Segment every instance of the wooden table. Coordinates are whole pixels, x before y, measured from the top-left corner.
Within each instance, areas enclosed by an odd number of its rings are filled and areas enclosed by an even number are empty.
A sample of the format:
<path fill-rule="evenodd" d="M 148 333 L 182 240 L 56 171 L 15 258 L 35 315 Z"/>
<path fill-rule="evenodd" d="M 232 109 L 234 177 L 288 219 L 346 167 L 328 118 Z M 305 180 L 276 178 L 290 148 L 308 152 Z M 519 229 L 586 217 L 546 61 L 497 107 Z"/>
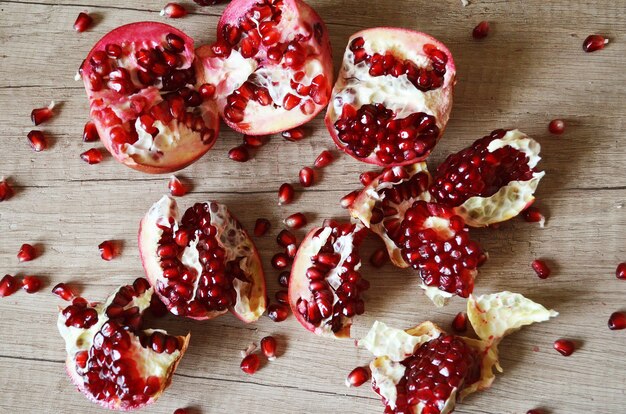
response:
<path fill-rule="evenodd" d="M 615 265 L 626 259 L 625 237 L 626 167 L 624 152 L 626 77 L 626 3 L 619 1 L 474 0 L 465 8 L 459 0 L 425 1 L 412 0 L 356 1 L 310 1 L 329 26 L 337 68 L 349 34 L 363 28 L 388 25 L 424 30 L 445 42 L 453 52 L 458 70 L 455 107 L 446 134 L 429 161 L 432 168 L 451 151 L 456 151 L 497 127 L 518 127 L 540 141 L 547 175 L 539 187 L 537 204 L 548 217 L 546 229 L 517 218 L 497 229 L 474 232 L 491 257 L 481 270 L 476 291 L 486 293 L 508 289 L 519 292 L 562 313 L 556 320 L 526 328 L 501 344 L 503 373 L 489 391 L 469 397 L 456 413 L 525 413 L 529 408 L 544 407 L 548 413 L 626 413 L 626 331 L 609 331 L 606 321 L 612 312 L 625 309 L 626 282 L 614 278 Z M 101 165 L 88 166 L 77 156 L 91 146 L 81 142 L 82 127 L 89 111 L 82 85 L 72 80 L 78 66 L 96 40 L 111 29 L 125 23 L 143 20 L 165 21 L 157 13 L 166 1 L 115 1 L 99 2 L 42 0 L 38 1 L 0 1 L 0 174 L 9 177 L 17 192 L 14 198 L 0 204 L 0 272 L 45 277 L 46 291 L 31 296 L 21 292 L 0 300 L 0 413 L 104 413 L 74 390 L 63 370 L 64 346 L 55 326 L 59 300 L 48 292 L 59 281 L 73 282 L 89 299 L 100 300 L 117 287 L 143 274 L 136 245 L 137 223 L 149 206 L 166 191 L 167 176 L 144 175 L 118 164 L 109 155 Z M 279 325 L 266 318 L 247 326 L 229 315 L 204 323 L 166 319 L 163 324 L 174 333 L 192 332 L 192 343 L 166 394 L 144 413 L 171 413 L 176 407 L 196 407 L 195 413 L 381 413 L 381 402 L 368 386 L 349 390 L 342 383 L 352 367 L 369 362 L 370 355 L 349 342 L 318 338 L 302 329 L 292 317 Z M 249 229 L 257 217 L 268 217 L 275 226 L 258 244 L 266 265 L 269 295 L 277 290 L 276 272 L 268 266 L 282 218 L 296 211 L 306 212 L 314 224 L 327 217 L 346 217 L 337 200 L 358 186 L 358 173 L 371 169 L 346 155 L 326 169 L 318 185 L 299 193 L 295 204 L 277 208 L 276 191 L 282 182 L 296 180 L 299 169 L 325 148 L 334 148 L 320 116 L 309 125 L 313 135 L 297 144 L 275 137 L 249 162 L 241 164 L 228 160 L 226 152 L 242 138 L 225 127 L 215 148 L 179 175 L 193 184 L 193 192 L 181 200 L 184 204 L 211 199 L 226 203 Z M 367 296 L 367 310 L 352 330 L 360 338 L 376 318 L 402 328 L 429 319 L 446 326 L 465 303 L 458 299 L 442 310 L 435 309 L 417 287 L 417 275 L 388 266 L 378 272 L 365 265 L 372 287 Z M 251 378 L 239 371 L 240 350 L 269 334 L 278 336 L 282 355 Z M 57 118 L 44 126 L 51 138 L 51 149 L 35 154 L 26 142 L 30 110 L 52 100 L 59 102 Z M 172 23 L 203 43 L 212 41 L 223 6 L 194 8 L 190 16 Z M 611 42 L 605 50 L 587 55 L 581 49 L 582 40 L 593 31 L 609 35 Z M 106 238 L 123 241 L 123 255 L 108 263 L 100 259 L 97 245 Z M 15 254 L 25 241 L 39 245 L 44 253 L 33 262 L 18 265 Z M 98 20 L 92 30 L 78 35 L 71 27 L 77 14 L 87 8 Z M 551 349 L 554 340 L 565 336 L 580 345 L 572 356 L 566 359 Z M 554 270 L 549 280 L 538 280 L 529 265 L 537 257 L 548 259 Z M 472 40 L 471 30 L 481 19 L 492 22 L 492 34 L 483 41 Z M 567 132 L 559 137 L 549 135 L 546 126 L 555 116 L 567 119 Z M 363 250 L 365 259 L 379 243 L 371 237 Z"/>

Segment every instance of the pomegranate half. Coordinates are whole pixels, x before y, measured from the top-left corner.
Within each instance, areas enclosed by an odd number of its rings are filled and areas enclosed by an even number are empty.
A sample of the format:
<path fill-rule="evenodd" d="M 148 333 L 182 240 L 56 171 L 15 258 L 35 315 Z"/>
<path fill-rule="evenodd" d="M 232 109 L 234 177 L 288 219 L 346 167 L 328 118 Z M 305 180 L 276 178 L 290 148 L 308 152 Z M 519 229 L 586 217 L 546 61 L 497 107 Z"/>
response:
<path fill-rule="evenodd" d="M 168 196 L 164 196 L 151 207 L 141 222 L 139 233 L 139 250 L 146 275 L 158 296 L 172 313 L 198 320 L 210 319 L 225 313 L 230 309 L 237 317 L 245 322 L 256 321 L 266 309 L 266 295 L 264 271 L 256 247 L 243 227 L 224 205 L 213 201 L 195 204 L 180 215 L 176 201 Z"/>
<path fill-rule="evenodd" d="M 450 51 L 440 42 L 427 34 L 400 28 L 381 27 L 364 30 L 351 36 L 343 58 L 342 67 L 332 93 L 332 100 L 328 107 L 325 121 L 330 134 L 338 147 L 360 161 L 385 166 L 407 165 L 423 160 L 429 155 L 442 135 L 450 115 L 456 70 Z"/>
<path fill-rule="evenodd" d="M 88 399 L 106 408 L 123 411 L 137 409 L 154 402 L 169 385 L 176 368 L 186 350 L 190 336 L 170 336 L 165 331 L 149 329 L 142 330 L 142 315 L 150 305 L 153 291 L 146 279 L 139 278 L 133 284 L 120 287 L 102 303 L 90 303 L 81 297 L 74 298 L 73 303 L 60 311 L 57 324 L 60 333 L 65 341 L 67 354 L 66 369 L 71 380 Z"/>
<path fill-rule="evenodd" d="M 164 173 L 181 169 L 194 162 L 214 145 L 218 133 L 219 119 L 215 103 L 201 95 L 194 65 L 195 56 L 193 40 L 181 31 L 165 24 L 152 22 L 139 22 L 122 26 L 113 30 L 100 39 L 89 53 L 79 70 L 90 102 L 90 116 L 95 124 L 102 142 L 112 155 L 119 161 L 132 168 L 149 173 Z"/>
<path fill-rule="evenodd" d="M 301 0 L 233 0 L 225 10 L 218 24 L 216 43 L 198 48 L 197 72 L 211 89 L 222 117 L 231 128 L 248 135 L 265 135 L 291 129 L 307 122 L 320 112 L 328 103 L 332 86 L 333 72 L 330 42 L 325 24 L 314 10 Z"/>

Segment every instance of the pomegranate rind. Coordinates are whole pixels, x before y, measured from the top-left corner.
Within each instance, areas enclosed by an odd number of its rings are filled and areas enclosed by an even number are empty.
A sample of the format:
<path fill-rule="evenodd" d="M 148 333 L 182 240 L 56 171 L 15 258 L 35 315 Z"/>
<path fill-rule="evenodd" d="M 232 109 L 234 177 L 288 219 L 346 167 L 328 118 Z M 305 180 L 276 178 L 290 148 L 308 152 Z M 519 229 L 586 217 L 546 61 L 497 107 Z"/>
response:
<path fill-rule="evenodd" d="M 253 322 L 259 319 L 266 309 L 266 292 L 264 270 L 256 247 L 247 233 L 236 218 L 222 204 L 211 202 L 218 206 L 218 213 L 211 213 L 212 224 L 218 228 L 218 241 L 226 251 L 228 256 L 241 257 L 240 266 L 251 282 L 248 283 L 235 278 L 233 283 L 237 296 L 236 304 L 230 308 L 233 314 L 246 323 Z M 143 266 L 148 280 L 152 286 L 156 286 L 159 281 L 164 279 L 157 251 L 158 243 L 164 231 L 158 226 L 173 227 L 174 232 L 177 228 L 180 215 L 177 203 L 173 198 L 166 195 L 152 206 L 141 221 L 139 231 L 139 248 Z M 205 320 L 214 318 L 227 312 L 207 311 L 202 317 L 186 316 L 192 319 Z M 172 304 L 169 299 L 160 294 L 157 289 L 156 293 L 166 306 L 170 309 Z M 234 229 L 236 238 L 224 236 Z M 169 223 L 171 218 L 174 224 Z"/>
<path fill-rule="evenodd" d="M 345 100 L 337 97 L 346 89 L 353 88 L 358 91 L 365 89 L 364 82 L 373 82 L 377 87 L 371 87 L 358 102 L 349 102 L 358 109 L 364 104 L 375 103 L 382 103 L 389 109 L 393 110 L 397 118 L 403 118 L 412 113 L 423 112 L 436 118 L 439 131 L 438 141 L 443 134 L 448 121 L 452 107 L 454 86 L 456 82 L 456 67 L 450 51 L 443 43 L 428 34 L 407 29 L 390 27 L 376 27 L 357 32 L 350 37 L 344 55 L 341 68 L 334 86 L 325 117 L 325 124 L 333 140 L 339 149 L 360 161 L 378 165 L 385 165 L 376 156 L 374 151 L 366 158 L 357 157 L 340 139 L 334 124 L 340 117 Z M 352 73 L 354 67 L 353 58 L 354 54 L 350 49 L 351 41 L 360 37 L 366 40 L 366 48 L 370 52 L 383 54 L 387 51 L 393 52 L 397 57 L 418 62 L 423 61 L 426 57 L 423 53 L 423 45 L 432 44 L 447 56 L 446 70 L 442 86 L 432 91 L 422 92 L 409 82 L 405 74 L 395 79 L 390 75 L 372 77 L 366 70 L 356 76 Z M 434 147 L 421 156 L 396 163 L 385 164 L 386 166 L 407 165 L 426 160 Z M 388 82 L 389 88 L 382 87 L 378 84 Z M 392 91 L 386 90 L 394 87 Z"/>

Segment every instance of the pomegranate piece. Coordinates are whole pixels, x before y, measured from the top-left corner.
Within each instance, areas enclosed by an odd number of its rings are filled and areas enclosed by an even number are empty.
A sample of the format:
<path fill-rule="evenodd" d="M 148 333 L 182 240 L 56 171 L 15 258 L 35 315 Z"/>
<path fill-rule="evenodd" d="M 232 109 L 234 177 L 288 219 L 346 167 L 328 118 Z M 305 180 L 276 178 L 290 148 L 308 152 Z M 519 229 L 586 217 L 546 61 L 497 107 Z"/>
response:
<path fill-rule="evenodd" d="M 73 27 L 77 32 L 81 33 L 88 29 L 93 23 L 93 19 L 88 13 L 84 12 L 80 12 L 76 19 Z"/>
<path fill-rule="evenodd" d="M 379 248 L 374 251 L 370 257 L 370 263 L 373 267 L 378 268 L 380 268 L 384 266 L 389 260 L 389 256 L 386 249 L 384 248 Z"/>
<path fill-rule="evenodd" d="M 295 128 L 293 128 L 289 130 L 281 132 L 282 137 L 288 141 L 295 142 L 302 140 L 305 136 L 305 133 L 303 129 L 299 127 Z"/>
<path fill-rule="evenodd" d="M 626 329 L 626 313 L 620 312 L 614 312 L 610 317 L 608 323 L 608 325 L 609 329 L 614 330 L 619 330 Z M 1 287 L 1 283 L 0 281 L 0 285 Z"/>
<path fill-rule="evenodd" d="M 197 51 L 196 73 L 208 84 L 217 85 L 215 99 L 220 113 L 227 125 L 239 132 L 251 135 L 264 135 L 291 130 L 307 122 L 317 115 L 328 103 L 332 85 L 333 69 L 328 32 L 321 19 L 313 9 L 301 0 L 264 1 L 260 0 L 233 0 L 223 13 L 217 28 L 217 41 L 213 44 L 200 47 Z M 292 138 L 297 139 L 294 132 Z"/>
<path fill-rule="evenodd" d="M 369 288 L 369 284 L 358 271 L 361 264 L 358 248 L 366 234 L 364 228 L 360 225 L 330 221 L 322 226 L 311 230 L 301 244 L 294 261 L 289 282 L 289 302 L 293 313 L 299 322 L 308 330 L 322 336 L 348 337 L 353 316 L 364 313 L 365 305 L 360 295 Z"/>
<path fill-rule="evenodd" d="M 548 128 L 549 132 L 555 135 L 562 135 L 565 129 L 565 123 L 563 120 L 559 119 L 554 119 L 549 123 Z"/>
<path fill-rule="evenodd" d="M 266 300 L 264 273 L 257 249 L 245 230 L 224 205 L 211 201 L 193 204 L 181 216 L 176 201 L 170 197 L 166 196 L 153 205 L 142 220 L 139 235 L 139 249 L 146 274 L 157 295 L 172 313 L 198 320 L 211 319 L 230 310 L 245 323 L 257 320 L 265 310 Z"/>
<path fill-rule="evenodd" d="M 286 218 L 283 223 L 288 227 L 294 229 L 299 229 L 303 227 L 307 224 L 307 220 L 305 215 L 301 213 L 294 213 Z"/>
<path fill-rule="evenodd" d="M 425 159 L 435 146 L 447 124 L 452 104 L 453 87 L 455 82 L 455 66 L 449 50 L 441 43 L 427 34 L 399 28 L 372 28 L 351 35 L 343 60 L 342 69 L 335 84 L 325 120 L 327 127 L 338 148 L 360 161 L 387 166 L 411 164 Z"/>
<path fill-rule="evenodd" d="M 170 18 L 181 18 L 187 15 L 187 11 L 184 6 L 178 3 L 172 2 L 165 5 L 163 9 L 161 10 L 160 15 Z"/>
<path fill-rule="evenodd" d="M 275 322 L 281 322 L 287 319 L 289 312 L 289 306 L 282 304 L 276 304 L 274 303 L 269 305 L 267 309 L 268 313 L 268 317 Z"/>
<path fill-rule="evenodd" d="M 36 276 L 30 275 L 28 275 L 23 277 L 22 282 L 22 287 L 26 292 L 30 294 L 35 293 L 41 289 L 42 283 L 40 279 Z"/>
<path fill-rule="evenodd" d="M 537 259 L 537 260 L 532 261 L 531 266 L 539 278 L 544 279 L 548 278 L 551 274 L 551 270 L 545 261 Z"/>
<path fill-rule="evenodd" d="M 13 275 L 6 274 L 0 281 L 0 297 L 6 297 L 11 295 L 16 292 L 19 287 L 17 279 Z"/>
<path fill-rule="evenodd" d="M 13 194 L 13 190 L 11 186 L 8 182 L 4 177 L 0 177 L 0 202 L 4 201 L 10 198 Z"/>
<path fill-rule="evenodd" d="M 463 333 L 467 331 L 467 314 L 464 312 L 459 312 L 455 317 L 452 322 L 451 326 L 454 331 L 459 333 Z"/>
<path fill-rule="evenodd" d="M 98 245 L 98 248 L 102 259 L 106 261 L 110 261 L 111 260 L 116 256 L 116 247 L 113 241 L 107 240 Z"/>
<path fill-rule="evenodd" d="M 169 181 L 168 184 L 168 188 L 170 192 L 170 194 L 174 196 L 181 197 L 185 195 L 188 191 L 188 190 L 184 184 L 175 176 L 171 176 Z"/>
<path fill-rule="evenodd" d="M 242 145 L 235 147 L 230 150 L 229 151 L 228 155 L 231 160 L 238 162 L 246 162 L 250 159 L 250 155 L 248 149 L 245 145 Z"/>
<path fill-rule="evenodd" d="M 271 227 L 271 223 L 267 219 L 263 218 L 258 218 L 255 223 L 254 231 L 254 235 L 257 237 L 261 237 L 265 235 L 270 228 Z"/>
<path fill-rule="evenodd" d="M 240 367 L 242 371 L 249 375 L 256 373 L 260 366 L 260 360 L 257 354 L 248 354 L 241 362 Z"/>
<path fill-rule="evenodd" d="M 149 305 L 153 291 L 146 279 L 138 278 L 133 284 L 120 287 L 104 303 L 90 303 L 82 298 L 76 298 L 71 305 L 60 311 L 57 324 L 60 334 L 65 340 L 67 353 L 66 368 L 71 380 L 88 399 L 106 408 L 125 411 L 143 407 L 156 401 L 170 383 L 175 370 L 188 345 L 189 337 L 167 335 L 165 331 L 152 329 L 142 330 L 142 316 Z"/>
<path fill-rule="evenodd" d="M 299 174 L 299 178 L 300 182 L 303 187 L 309 187 L 313 185 L 315 180 L 315 174 L 312 168 L 308 167 L 305 167 L 300 170 Z"/>
<path fill-rule="evenodd" d="M 53 100 L 48 107 L 38 108 L 32 110 L 31 115 L 31 120 L 36 126 L 49 120 L 53 115 L 53 109 L 55 104 Z"/>
<path fill-rule="evenodd" d="M 19 262 L 25 262 L 33 260 L 36 256 L 36 251 L 34 247 L 32 245 L 28 244 L 23 244 L 17 254 L 17 259 L 18 257 Z"/>
<path fill-rule="evenodd" d="M 621 280 L 626 280 L 626 262 L 623 262 L 618 265 L 616 269 L 616 277 Z"/>
<path fill-rule="evenodd" d="M 89 121 L 85 124 L 83 132 L 83 142 L 92 142 L 96 141 L 100 139 L 97 129 L 97 128 L 93 121 Z"/>
<path fill-rule="evenodd" d="M 584 51 L 588 53 L 603 49 L 610 39 L 603 37 L 605 36 L 593 34 L 588 36 L 584 41 L 582 46 Z"/>
<path fill-rule="evenodd" d="M 52 292 L 54 294 L 62 299 L 66 301 L 72 301 L 76 296 L 73 290 L 67 284 L 63 283 L 59 283 L 53 287 Z"/>
<path fill-rule="evenodd" d="M 275 338 L 271 336 L 263 337 L 260 344 L 261 346 L 261 350 L 266 357 L 271 361 L 275 360 L 276 356 L 277 342 Z"/>
<path fill-rule="evenodd" d="M 34 151 L 39 152 L 47 148 L 47 144 L 46 139 L 42 131 L 34 130 L 28 133 L 27 137 L 30 145 Z"/>
<path fill-rule="evenodd" d="M 554 349 L 564 356 L 570 356 L 575 350 L 575 344 L 571 340 L 563 339 L 559 339 L 554 342 Z"/>
<path fill-rule="evenodd" d="M 370 375 L 369 370 L 365 367 L 357 367 L 350 372 L 347 377 L 345 382 L 347 387 L 359 387 L 363 384 L 370 379 Z"/>
<path fill-rule="evenodd" d="M 318 156 L 314 162 L 314 166 L 317 168 L 323 168 L 330 164 L 334 159 L 334 158 L 333 154 L 329 151 L 327 150 L 323 150 Z"/>
<path fill-rule="evenodd" d="M 292 185 L 287 183 L 285 183 L 280 186 L 278 193 L 278 200 L 279 198 L 278 204 L 281 205 L 293 203 L 292 202 L 295 194 L 294 189 Z"/>
<path fill-rule="evenodd" d="M 81 159 L 91 165 L 100 163 L 102 161 L 103 157 L 103 156 L 100 150 L 96 148 L 93 148 L 88 150 L 81 154 L 80 155 Z"/>
<path fill-rule="evenodd" d="M 486 38 L 490 31 L 490 26 L 488 21 L 482 21 L 473 29 L 472 34 L 473 38 L 477 39 L 481 39 Z"/>
<path fill-rule="evenodd" d="M 205 82 L 200 82 L 193 66 L 195 59 L 193 40 L 182 32 L 166 24 L 151 22 L 140 22 L 119 27 L 108 33 L 96 43 L 85 60 L 80 71 L 90 103 L 90 116 L 105 147 L 119 161 L 132 168 L 149 173 L 164 173 L 179 170 L 194 162 L 213 146 L 217 137 L 219 125 L 219 117 L 214 101 L 203 98 L 199 90 Z"/>

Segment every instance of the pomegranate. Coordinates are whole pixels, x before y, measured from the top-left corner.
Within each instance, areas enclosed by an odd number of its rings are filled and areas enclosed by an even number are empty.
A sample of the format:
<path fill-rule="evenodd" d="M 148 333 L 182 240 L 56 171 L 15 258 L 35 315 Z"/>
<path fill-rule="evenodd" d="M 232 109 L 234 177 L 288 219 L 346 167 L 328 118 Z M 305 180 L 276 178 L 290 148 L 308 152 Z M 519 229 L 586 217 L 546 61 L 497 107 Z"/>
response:
<path fill-rule="evenodd" d="M 382 397 L 386 413 L 401 413 L 442 414 L 453 412 L 456 403 L 470 394 L 490 387 L 495 377 L 493 368 L 502 371 L 498 361 L 498 345 L 503 337 L 525 325 L 545 321 L 558 314 L 518 294 L 507 292 L 470 298 L 467 305 L 468 317 L 480 339 L 473 339 L 446 333 L 432 322 L 425 322 L 406 331 L 389 327 L 379 321 L 375 322 L 367 336 L 358 342 L 372 353 L 376 358 L 370 365 L 373 390 Z"/>
<path fill-rule="evenodd" d="M 322 110 L 328 102 L 332 85 L 333 71 L 329 37 L 324 23 L 314 10 L 301 0 L 233 0 L 225 10 L 218 24 L 216 44 L 201 46 L 196 52 L 199 58 L 196 65 L 196 70 L 206 84 L 215 86 L 215 97 L 221 116 L 228 125 L 237 131 L 250 135 L 265 135 L 288 130 L 306 123 Z"/>
<path fill-rule="evenodd" d="M 142 329 L 142 315 L 149 306 L 153 291 L 146 279 L 139 278 L 133 284 L 120 287 L 103 303 L 91 303 L 80 297 L 74 299 L 73 303 L 60 311 L 57 325 L 60 333 L 65 341 L 67 354 L 66 369 L 71 380 L 88 399 L 108 409 L 127 410 L 136 409 L 154 402 L 170 383 L 174 372 L 188 345 L 189 336 L 171 336 L 162 330 Z"/>
<path fill-rule="evenodd" d="M 534 201 L 534 192 L 545 173 L 535 170 L 539 160 L 540 144 L 518 130 L 508 131 L 500 129 L 476 141 L 469 147 L 449 156 L 436 170 L 430 192 L 434 200 L 447 206 L 454 207 L 457 214 L 461 216 L 469 226 L 482 227 L 504 221 L 516 216 Z"/>
<path fill-rule="evenodd" d="M 411 164 L 426 159 L 443 133 L 450 114 L 455 76 L 455 66 L 449 50 L 440 42 L 427 34 L 399 28 L 374 28 L 359 32 L 351 36 L 343 59 L 342 68 L 332 94 L 332 101 L 327 110 L 325 121 L 332 138 L 340 149 L 357 159 L 369 163 L 387 166 Z"/>
<path fill-rule="evenodd" d="M 141 22 L 122 26 L 106 34 L 93 48 L 85 60 L 79 72 L 83 80 L 90 102 L 90 115 L 105 146 L 117 160 L 133 168 L 150 173 L 163 173 L 181 169 L 195 161 L 213 146 L 217 137 L 219 122 L 214 101 L 204 99 L 197 89 L 199 85 L 193 64 L 195 59 L 193 40 L 180 31 L 166 24 L 150 22 Z"/>
<path fill-rule="evenodd" d="M 318 335 L 341 337 L 349 337 L 351 318 L 364 312 L 364 302 L 360 295 L 369 288 L 369 283 L 358 273 L 361 263 L 358 248 L 366 234 L 363 226 L 359 224 L 343 223 L 328 221 L 321 227 L 312 229 L 302 242 L 294 260 L 289 281 L 289 301 L 293 314 L 304 327 Z"/>
<path fill-rule="evenodd" d="M 143 265 L 147 278 L 155 288 L 155 292 L 172 313 L 198 320 L 208 319 L 221 315 L 229 309 L 239 318 L 247 323 L 257 320 L 265 310 L 266 300 L 264 271 L 256 247 L 242 226 L 224 205 L 211 201 L 195 204 L 180 215 L 176 201 L 169 196 L 165 196 L 150 208 L 141 223 L 139 233 L 139 247 Z"/>

